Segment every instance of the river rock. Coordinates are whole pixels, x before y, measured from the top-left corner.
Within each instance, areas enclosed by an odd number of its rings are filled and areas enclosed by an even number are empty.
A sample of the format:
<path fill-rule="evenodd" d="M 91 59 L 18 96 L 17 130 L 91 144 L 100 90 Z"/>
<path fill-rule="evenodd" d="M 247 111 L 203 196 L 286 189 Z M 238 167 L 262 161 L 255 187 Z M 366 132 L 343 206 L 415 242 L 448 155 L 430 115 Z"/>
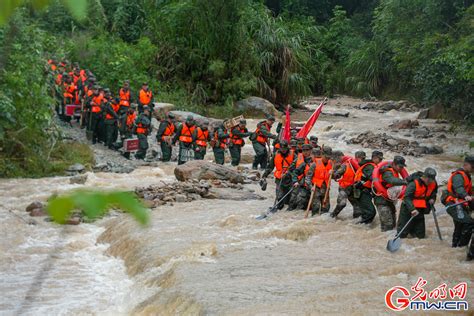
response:
<path fill-rule="evenodd" d="M 349 117 L 350 112 L 348 111 L 341 110 L 337 111 L 325 110 L 321 112 L 323 113 L 321 114 L 325 115 L 330 116 Z"/>
<path fill-rule="evenodd" d="M 436 105 L 422 110 L 421 110 L 418 115 L 418 119 L 438 119 L 444 116 L 444 109 L 442 105 Z"/>
<path fill-rule="evenodd" d="M 30 212 L 35 209 L 43 209 L 44 207 L 44 206 L 41 202 L 37 201 L 33 202 L 27 206 L 25 210 L 26 212 Z"/>
<path fill-rule="evenodd" d="M 155 102 L 154 105 L 154 116 L 162 119 L 166 117 L 167 113 L 174 110 L 175 109 L 175 105 L 170 103 L 165 103 Z"/>
<path fill-rule="evenodd" d="M 70 225 L 79 225 L 81 221 L 81 218 L 79 217 L 73 217 L 68 219 L 67 219 L 65 223 L 65 224 Z"/>
<path fill-rule="evenodd" d="M 85 166 L 79 163 L 77 163 L 70 166 L 66 169 L 66 174 L 72 176 L 85 172 Z"/>
<path fill-rule="evenodd" d="M 212 188 L 207 196 L 203 198 L 209 198 L 227 200 L 241 201 L 250 200 L 261 200 L 265 199 L 265 198 L 255 193 L 248 190 L 232 190 L 225 188 Z"/>
<path fill-rule="evenodd" d="M 188 200 L 186 195 L 182 194 L 177 194 L 175 197 L 175 201 L 178 202 L 182 203 L 183 202 L 187 202 L 187 200 Z"/>
<path fill-rule="evenodd" d="M 177 180 L 182 181 L 186 181 L 194 179 L 203 180 L 225 180 L 229 181 L 233 183 L 243 183 L 244 178 L 241 174 L 234 169 L 224 166 L 205 161 L 194 160 L 178 166 L 175 168 L 174 173 Z"/>
<path fill-rule="evenodd" d="M 244 112 L 253 114 L 258 113 L 265 115 L 279 116 L 280 115 L 273 104 L 267 100 L 259 97 L 251 97 L 235 102 L 235 106 L 239 110 Z"/>
<path fill-rule="evenodd" d="M 79 174 L 81 175 L 72 176 L 69 180 L 71 184 L 85 184 L 87 180 L 88 176 L 87 174 Z"/>
<path fill-rule="evenodd" d="M 47 215 L 46 211 L 42 208 L 34 208 L 36 209 L 32 209 L 29 213 L 30 216 L 34 217 L 38 217 L 45 216 Z"/>
<path fill-rule="evenodd" d="M 416 120 L 405 119 L 403 120 L 398 120 L 392 123 L 392 124 L 388 126 L 393 129 L 411 129 L 415 127 L 415 126 L 419 126 L 419 122 Z"/>

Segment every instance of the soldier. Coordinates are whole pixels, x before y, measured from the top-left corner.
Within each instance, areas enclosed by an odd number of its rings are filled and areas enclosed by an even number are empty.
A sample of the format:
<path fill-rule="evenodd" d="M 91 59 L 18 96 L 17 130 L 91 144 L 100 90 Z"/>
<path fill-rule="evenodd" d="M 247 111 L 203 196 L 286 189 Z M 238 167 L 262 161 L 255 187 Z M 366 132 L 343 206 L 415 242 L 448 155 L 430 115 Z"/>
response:
<path fill-rule="evenodd" d="M 99 123 L 102 116 L 102 109 L 103 97 L 100 93 L 100 88 L 96 85 L 93 90 L 93 94 L 90 102 L 91 112 L 90 129 L 93 133 L 92 140 L 93 145 L 94 143 L 95 145 L 99 138 Z"/>
<path fill-rule="evenodd" d="M 194 144 L 195 140 L 194 135 L 193 137 L 196 128 L 195 124 L 194 119 L 190 114 L 184 123 L 179 126 L 173 139 L 173 144 L 176 144 L 177 140 L 179 140 L 178 165 L 184 164 L 186 162 L 194 158 L 193 151 Z"/>
<path fill-rule="evenodd" d="M 246 126 L 246 120 L 242 119 L 237 126 L 232 128 L 230 134 L 230 138 L 229 149 L 231 157 L 231 166 L 238 166 L 240 162 L 241 156 L 241 150 L 245 143 L 244 138 L 250 135 Z"/>
<path fill-rule="evenodd" d="M 297 141 L 295 139 L 291 139 L 290 142 L 290 148 L 291 152 L 293 152 L 296 156 L 299 153 L 297 149 Z"/>
<path fill-rule="evenodd" d="M 392 187 L 406 185 L 406 181 L 400 178 L 399 175 L 402 170 L 406 165 L 405 160 L 402 156 L 395 156 L 393 161 L 391 164 L 381 168 L 380 173 L 379 180 L 384 188 L 388 189 Z M 387 198 L 381 195 L 381 192 L 378 192 L 374 199 L 375 204 L 378 212 L 381 224 L 381 231 L 383 232 L 391 230 L 395 228 L 396 218 L 396 209 L 394 201 L 390 200 Z"/>
<path fill-rule="evenodd" d="M 420 239 L 425 238 L 425 222 L 424 215 L 429 213 L 436 200 L 437 191 L 438 187 L 436 181 L 436 171 L 432 168 L 426 168 L 420 177 L 414 177 L 408 182 L 402 204 L 400 210 L 397 226 L 397 232 L 400 232 L 403 227 L 407 224 L 411 217 L 414 217 L 409 225 L 400 235 L 401 238 L 406 238 L 409 234 Z"/>
<path fill-rule="evenodd" d="M 150 112 L 149 108 L 145 105 L 143 108 L 143 113 L 140 114 L 136 121 L 135 126 L 136 124 L 135 133 L 137 134 L 139 142 L 139 148 L 135 156 L 136 159 L 141 159 L 141 160 L 145 159 L 148 147 L 148 142 L 147 138 L 151 131 L 151 122 L 149 118 Z"/>
<path fill-rule="evenodd" d="M 171 160 L 172 150 L 172 140 L 176 129 L 175 125 L 173 121 L 175 117 L 171 112 L 168 112 L 166 119 L 161 121 L 156 136 L 157 141 L 160 145 L 162 153 L 162 161 L 167 162 Z"/>
<path fill-rule="evenodd" d="M 134 128 L 135 128 L 135 123 L 137 118 L 137 114 L 136 109 L 137 108 L 136 104 L 135 104 L 128 106 L 128 110 L 125 116 L 126 119 L 124 124 L 121 127 L 121 140 L 123 145 L 124 140 L 132 137 Z M 130 152 L 126 152 L 123 154 L 125 158 L 129 159 L 130 155 Z"/>
<path fill-rule="evenodd" d="M 293 161 L 292 165 L 290 167 L 290 173 L 292 177 L 292 182 L 295 189 L 294 189 L 292 193 L 287 211 L 291 211 L 295 209 L 305 209 L 308 203 L 308 200 L 311 188 L 306 186 L 305 179 L 308 173 L 310 166 L 313 161 L 311 154 L 312 150 L 312 146 L 308 144 L 304 144 L 302 147 L 302 153 L 297 155 L 297 159 Z"/>
<path fill-rule="evenodd" d="M 110 149 L 115 150 L 114 143 L 116 142 L 118 134 L 117 131 L 117 123 L 119 118 L 118 113 L 120 106 L 119 101 L 120 103 L 120 98 L 115 98 L 105 104 L 104 113 L 105 111 L 105 117 L 106 139 L 106 146 Z"/>
<path fill-rule="evenodd" d="M 222 124 L 215 129 L 213 134 L 213 138 L 211 142 L 213 149 L 215 159 L 215 163 L 223 165 L 225 161 L 225 150 L 230 136 L 227 132 L 226 127 L 225 129 L 224 124 Z"/>
<path fill-rule="evenodd" d="M 295 159 L 296 156 L 297 155 L 290 151 L 289 146 L 287 141 L 283 140 L 280 144 L 280 148 L 274 157 L 270 162 L 267 167 L 262 177 L 265 180 L 271 172 L 272 172 L 274 168 L 276 169 L 274 173 L 276 188 L 276 200 L 280 200 L 284 195 L 288 193 L 291 188 L 291 174 L 288 172 L 290 167 Z M 289 196 L 276 207 L 281 210 L 285 204 L 288 204 L 290 198 Z"/>
<path fill-rule="evenodd" d="M 333 163 L 331 159 L 332 152 L 332 148 L 328 146 L 324 146 L 322 150 L 322 157 L 320 158 L 313 157 L 313 162 L 310 167 L 305 179 L 306 187 L 311 188 L 314 192 L 314 196 L 311 208 L 313 217 L 317 212 L 324 213 L 329 212 L 330 206 L 329 196 L 325 202 L 325 195 L 330 186 L 330 176 L 333 171 Z"/>
<path fill-rule="evenodd" d="M 253 147 L 255 151 L 255 155 L 254 160 L 252 167 L 255 170 L 257 170 L 259 166 L 263 169 L 265 169 L 267 165 L 268 157 L 268 153 L 267 146 L 270 146 L 268 138 L 274 139 L 278 137 L 270 132 L 273 124 L 275 121 L 275 117 L 270 117 L 265 121 L 263 121 L 257 124 L 257 128 L 254 134 L 252 141 Z"/>
<path fill-rule="evenodd" d="M 321 149 L 321 146 L 319 146 L 318 141 L 318 137 L 314 136 L 310 136 L 310 137 L 309 141 L 313 148 L 317 148 Z"/>
<path fill-rule="evenodd" d="M 154 106 L 153 103 L 153 94 L 151 90 L 149 88 L 148 83 L 144 82 L 142 85 L 142 89 L 139 91 L 138 98 L 138 112 L 141 113 L 143 112 L 144 106 L 148 106 L 149 108 L 150 114 L 152 111 Z"/>
<path fill-rule="evenodd" d="M 203 122 L 200 127 L 195 128 L 195 133 L 194 137 L 195 141 L 194 155 L 196 160 L 203 160 L 206 154 L 207 146 L 210 141 L 210 136 L 208 128 L 208 124 L 207 122 Z"/>
<path fill-rule="evenodd" d="M 359 162 L 360 167 L 356 172 L 354 179 L 354 194 L 355 202 L 358 206 L 361 214 L 361 218 L 359 223 L 363 224 L 367 224 L 372 222 L 376 214 L 376 210 L 373 204 L 372 199 L 373 196 L 372 191 L 372 174 L 375 167 L 378 164 L 383 161 L 383 153 L 376 150 L 372 152 L 372 160 L 366 160 L 364 159 Z"/>
<path fill-rule="evenodd" d="M 341 164 L 336 170 L 333 177 L 339 184 L 339 189 L 338 193 L 337 204 L 335 208 L 331 214 L 331 217 L 335 217 L 344 209 L 347 204 L 348 199 L 353 208 L 353 218 L 357 218 L 361 216 L 361 212 L 358 204 L 354 196 L 354 189 L 353 185 L 356 171 L 353 166 L 349 159 Z M 361 151 L 357 151 L 355 154 L 355 157 L 358 163 L 365 160 L 366 156 L 365 152 Z"/>
<path fill-rule="evenodd" d="M 452 247 L 462 247 L 468 245 L 469 241 L 472 237 L 472 233 L 474 228 L 474 221 L 471 215 L 474 208 L 474 203 L 472 185 L 472 173 L 474 169 L 474 156 L 467 156 L 464 161 L 463 167 L 453 172 L 448 180 L 447 191 L 443 192 L 443 204 L 447 206 L 447 213 L 453 218 L 454 228 L 452 240 Z M 468 254 L 468 259 L 472 259 L 473 255 L 472 250 L 473 247 L 471 242 L 470 252 Z M 465 203 L 453 207 L 452 205 L 463 202 Z"/>

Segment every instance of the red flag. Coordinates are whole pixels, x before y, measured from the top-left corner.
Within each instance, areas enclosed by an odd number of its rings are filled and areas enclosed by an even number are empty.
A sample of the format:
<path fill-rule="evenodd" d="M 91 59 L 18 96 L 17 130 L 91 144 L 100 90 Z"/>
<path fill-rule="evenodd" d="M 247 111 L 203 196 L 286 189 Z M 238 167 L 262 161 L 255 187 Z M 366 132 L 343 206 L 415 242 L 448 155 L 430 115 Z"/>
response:
<path fill-rule="evenodd" d="M 289 109 L 289 105 L 288 104 L 286 111 L 286 116 L 285 125 L 283 129 L 282 136 L 282 140 L 290 141 L 291 135 L 290 131 L 291 131 L 290 113 Z"/>
<path fill-rule="evenodd" d="M 308 120 L 298 133 L 297 136 L 299 138 L 306 138 L 308 134 L 309 134 L 320 114 L 322 110 L 324 104 L 326 103 L 327 99 L 325 98 L 316 109 Z"/>

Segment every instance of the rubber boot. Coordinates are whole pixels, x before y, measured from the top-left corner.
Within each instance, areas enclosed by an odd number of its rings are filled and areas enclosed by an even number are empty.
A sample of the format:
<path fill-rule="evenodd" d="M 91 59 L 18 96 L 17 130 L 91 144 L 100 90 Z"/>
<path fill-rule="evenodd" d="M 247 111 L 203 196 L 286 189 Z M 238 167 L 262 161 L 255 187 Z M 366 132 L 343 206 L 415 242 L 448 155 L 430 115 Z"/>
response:
<path fill-rule="evenodd" d="M 330 217 L 333 218 L 337 217 L 337 215 L 341 212 L 344 207 L 342 206 L 337 205 L 334 209 L 333 212 L 330 213 Z"/>

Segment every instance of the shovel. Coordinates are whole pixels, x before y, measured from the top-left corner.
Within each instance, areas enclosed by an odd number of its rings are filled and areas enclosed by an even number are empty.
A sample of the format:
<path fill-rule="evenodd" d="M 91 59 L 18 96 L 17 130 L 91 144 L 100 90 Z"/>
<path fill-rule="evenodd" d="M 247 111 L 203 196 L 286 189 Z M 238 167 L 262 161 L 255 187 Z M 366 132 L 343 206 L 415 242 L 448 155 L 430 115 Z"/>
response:
<path fill-rule="evenodd" d="M 412 216 L 410 219 L 400 231 L 401 232 L 397 233 L 394 239 L 388 241 L 386 249 L 391 252 L 395 252 L 399 249 L 401 245 L 401 241 L 400 236 L 403 232 L 409 225 L 414 218 L 416 216 Z"/>
<path fill-rule="evenodd" d="M 277 207 L 280 203 L 284 201 L 284 200 L 294 189 L 294 187 L 293 187 L 278 201 L 270 208 L 269 209 L 267 212 L 256 217 L 257 220 L 261 220 L 266 218 L 271 214 L 276 212 L 277 211 Z"/>
<path fill-rule="evenodd" d="M 433 205 L 432 207 L 432 211 L 433 217 L 437 232 L 438 236 L 441 241 L 443 240 L 442 237 L 439 226 L 436 213 L 436 210 Z"/>

